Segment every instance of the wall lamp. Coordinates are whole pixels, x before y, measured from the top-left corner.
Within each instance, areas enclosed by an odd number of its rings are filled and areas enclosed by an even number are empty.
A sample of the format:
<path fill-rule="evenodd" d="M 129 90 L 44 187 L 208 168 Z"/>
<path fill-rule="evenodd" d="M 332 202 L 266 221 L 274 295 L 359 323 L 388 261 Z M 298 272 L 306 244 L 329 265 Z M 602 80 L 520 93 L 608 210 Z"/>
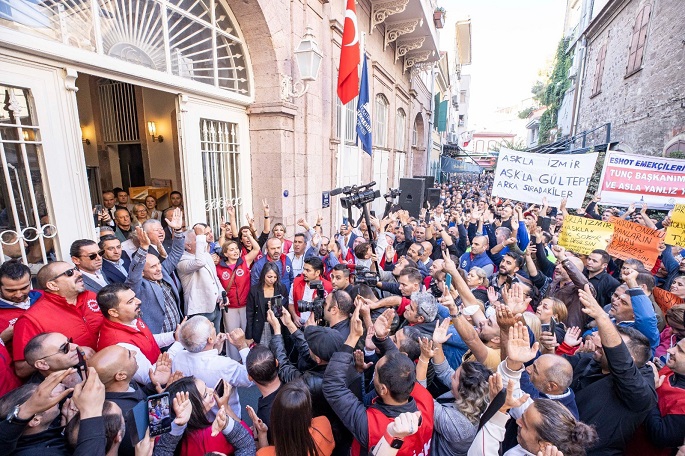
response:
<path fill-rule="evenodd" d="M 317 79 L 323 55 L 316 41 L 311 27 L 307 27 L 305 34 L 294 53 L 296 61 L 300 71 L 301 81 L 293 81 L 292 77 L 285 75 L 281 75 L 281 98 L 285 101 L 303 96 L 309 88 L 306 82 L 313 81 Z"/>
<path fill-rule="evenodd" d="M 85 145 L 90 145 L 91 143 L 91 142 L 87 137 L 86 139 L 84 133 L 84 129 L 85 128 L 81 127 L 82 139 L 82 143 Z"/>
<path fill-rule="evenodd" d="M 154 121 L 148 121 L 148 130 L 149 134 L 151 137 L 153 142 L 163 142 L 164 139 L 162 135 L 156 135 L 156 125 Z"/>

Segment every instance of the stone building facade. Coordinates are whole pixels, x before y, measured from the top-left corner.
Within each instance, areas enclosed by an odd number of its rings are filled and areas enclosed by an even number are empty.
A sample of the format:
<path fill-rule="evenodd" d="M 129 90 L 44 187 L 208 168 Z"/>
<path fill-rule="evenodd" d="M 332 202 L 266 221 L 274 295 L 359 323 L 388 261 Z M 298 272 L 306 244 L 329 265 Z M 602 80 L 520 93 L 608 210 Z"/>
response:
<path fill-rule="evenodd" d="M 685 2 L 678 0 L 613 0 L 607 1 L 569 0 L 578 10 L 575 14 L 577 25 L 570 24 L 566 33 L 572 42 L 570 48 L 574 55 L 572 72 L 574 83 L 567 94 L 564 106 L 571 116 L 559 115 L 561 132 L 569 132 L 569 127 L 561 125 L 562 119 L 570 120 L 570 133 L 575 134 L 594 129 L 606 123 L 611 123 L 611 139 L 619 142 L 617 149 L 639 154 L 658 155 L 685 152 L 685 78 L 682 73 L 685 66 Z"/>
<path fill-rule="evenodd" d="M 68 258 L 68 247 L 74 239 L 94 237 L 92 207 L 101 202 L 101 191 L 119 186 L 141 189 L 135 197 L 158 191 L 160 208 L 166 207 L 170 189 L 183 192 L 187 222 L 207 221 L 216 228 L 227 201 L 236 205 L 243 225 L 246 212 L 261 220 L 261 199 L 268 199 L 274 220 L 293 228 L 298 217 L 325 216 L 324 233 L 332 232 L 342 216 L 336 197 L 329 208 L 322 210 L 322 193 L 333 188 L 375 180 L 382 191 L 397 184 L 400 177 L 425 173 L 431 120 L 433 63 L 439 60 L 438 37 L 433 15 L 437 0 L 358 0 L 357 25 L 368 56 L 371 113 L 374 126 L 374 149 L 372 158 L 354 144 L 354 101 L 342 107 L 335 93 L 346 0 L 205 0 L 86 0 L 79 2 L 26 2 L 11 0 L 0 7 L 0 87 L 6 103 L 0 114 L 0 151 L 18 171 L 15 178 L 0 177 L 0 210 L 9 216 L 0 219 L 0 231 L 20 232 L 34 226 L 42 242 L 50 236 L 58 258 Z M 318 77 L 299 98 L 284 93 L 284 80 L 301 78 L 293 53 L 310 26 L 323 56 Z M 111 107 L 125 102 L 126 116 Z"/>

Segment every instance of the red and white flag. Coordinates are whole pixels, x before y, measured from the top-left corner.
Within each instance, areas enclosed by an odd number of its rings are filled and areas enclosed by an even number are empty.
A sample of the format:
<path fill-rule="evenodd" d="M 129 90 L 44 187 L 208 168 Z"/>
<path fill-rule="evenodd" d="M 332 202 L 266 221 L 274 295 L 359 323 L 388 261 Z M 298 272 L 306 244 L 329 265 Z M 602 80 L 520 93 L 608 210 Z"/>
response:
<path fill-rule="evenodd" d="M 359 38 L 360 34 L 358 29 L 355 0 L 347 0 L 340 58 L 337 92 L 342 104 L 346 104 L 359 94 L 359 81 L 358 66 L 360 62 L 360 57 Z"/>

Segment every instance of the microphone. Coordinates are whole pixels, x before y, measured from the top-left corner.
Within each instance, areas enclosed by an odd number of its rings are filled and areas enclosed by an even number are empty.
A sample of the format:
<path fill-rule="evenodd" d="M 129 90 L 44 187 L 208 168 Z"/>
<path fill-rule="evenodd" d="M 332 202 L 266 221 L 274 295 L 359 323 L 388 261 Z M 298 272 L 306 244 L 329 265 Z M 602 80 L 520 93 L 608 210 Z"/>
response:
<path fill-rule="evenodd" d="M 335 189 L 334 189 L 329 192 L 330 194 L 330 196 L 335 196 L 342 193 L 343 192 L 343 188 L 337 188 Z"/>

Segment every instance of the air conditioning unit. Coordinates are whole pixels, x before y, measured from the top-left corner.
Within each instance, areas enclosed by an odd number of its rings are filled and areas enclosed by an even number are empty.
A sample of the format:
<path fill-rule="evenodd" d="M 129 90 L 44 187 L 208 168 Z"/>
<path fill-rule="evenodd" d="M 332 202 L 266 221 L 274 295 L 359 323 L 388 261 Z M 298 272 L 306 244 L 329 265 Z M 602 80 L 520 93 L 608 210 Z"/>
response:
<path fill-rule="evenodd" d="M 454 108 L 454 109 L 458 110 L 459 108 L 459 96 L 457 95 L 453 95 L 452 98 L 452 104 Z"/>
<path fill-rule="evenodd" d="M 451 143 L 458 143 L 459 139 L 459 134 L 457 133 L 449 133 L 448 138 L 448 142 Z"/>

